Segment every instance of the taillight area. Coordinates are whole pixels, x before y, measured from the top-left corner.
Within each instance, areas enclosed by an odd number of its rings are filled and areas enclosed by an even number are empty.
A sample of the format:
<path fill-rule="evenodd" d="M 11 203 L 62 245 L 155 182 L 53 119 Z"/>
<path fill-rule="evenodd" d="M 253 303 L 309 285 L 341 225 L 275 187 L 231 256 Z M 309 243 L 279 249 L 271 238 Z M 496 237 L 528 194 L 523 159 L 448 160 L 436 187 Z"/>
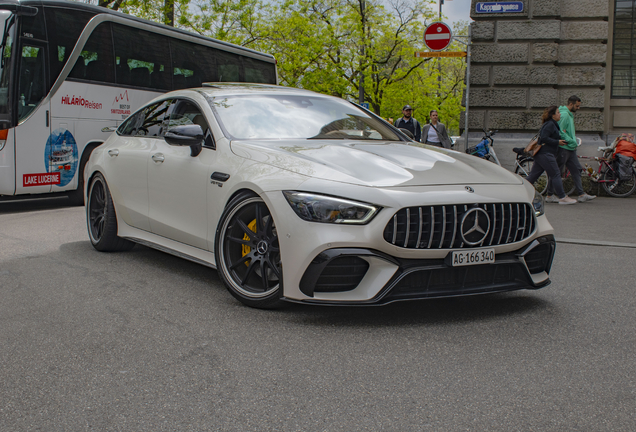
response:
<path fill-rule="evenodd" d="M 2 151 L 5 146 L 8 135 L 8 129 L 4 129 L 6 130 L 0 130 L 0 151 Z"/>

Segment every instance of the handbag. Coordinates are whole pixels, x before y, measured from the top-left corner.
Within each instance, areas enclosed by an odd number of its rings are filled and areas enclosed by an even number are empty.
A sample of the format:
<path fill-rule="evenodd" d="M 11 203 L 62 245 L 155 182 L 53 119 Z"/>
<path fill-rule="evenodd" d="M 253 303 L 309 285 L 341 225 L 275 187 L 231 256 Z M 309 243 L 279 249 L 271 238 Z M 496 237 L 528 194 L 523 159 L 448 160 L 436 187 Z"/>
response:
<path fill-rule="evenodd" d="M 531 140 L 527 146 L 525 147 L 524 152 L 528 153 L 529 155 L 534 157 L 538 151 L 539 151 L 542 146 L 539 143 L 539 139 L 540 135 L 538 132 Z"/>

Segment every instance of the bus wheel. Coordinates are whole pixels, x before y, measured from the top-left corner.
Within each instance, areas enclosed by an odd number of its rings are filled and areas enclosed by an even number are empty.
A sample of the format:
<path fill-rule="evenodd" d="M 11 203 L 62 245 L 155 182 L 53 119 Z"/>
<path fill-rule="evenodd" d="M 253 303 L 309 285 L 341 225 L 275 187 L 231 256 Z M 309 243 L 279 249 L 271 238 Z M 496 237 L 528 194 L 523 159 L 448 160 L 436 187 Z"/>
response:
<path fill-rule="evenodd" d="M 88 194 L 88 202 L 86 207 L 88 231 L 90 240 L 95 249 L 105 252 L 122 251 L 129 250 L 134 247 L 134 243 L 130 241 L 117 236 L 117 221 L 112 198 L 105 180 L 101 174 L 97 173 L 91 182 Z"/>
<path fill-rule="evenodd" d="M 69 199 L 72 206 L 82 206 L 85 204 L 84 199 L 84 172 L 86 165 L 94 147 L 92 148 L 86 148 L 80 160 L 78 168 L 78 185 L 77 190 L 69 191 L 67 195 Z"/>

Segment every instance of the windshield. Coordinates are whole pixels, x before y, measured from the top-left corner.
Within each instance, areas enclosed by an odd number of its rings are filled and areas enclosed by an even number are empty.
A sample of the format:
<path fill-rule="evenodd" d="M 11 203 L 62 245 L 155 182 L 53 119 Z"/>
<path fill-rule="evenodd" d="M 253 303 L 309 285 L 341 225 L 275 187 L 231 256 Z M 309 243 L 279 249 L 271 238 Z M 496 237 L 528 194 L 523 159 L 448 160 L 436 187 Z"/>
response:
<path fill-rule="evenodd" d="M 14 39 L 15 24 L 15 16 L 8 11 L 1 10 L 0 13 L 0 26 L 3 30 L 0 49 L 0 114 L 7 114 L 9 111 L 9 100 L 10 74 L 10 64 L 11 50 Z"/>
<path fill-rule="evenodd" d="M 385 123 L 370 116 L 350 103 L 340 99 L 301 95 L 259 95 L 215 97 L 208 100 L 211 106 L 225 131 L 235 139 L 247 140 L 256 139 L 335 139 L 400 141 L 398 135 Z"/>

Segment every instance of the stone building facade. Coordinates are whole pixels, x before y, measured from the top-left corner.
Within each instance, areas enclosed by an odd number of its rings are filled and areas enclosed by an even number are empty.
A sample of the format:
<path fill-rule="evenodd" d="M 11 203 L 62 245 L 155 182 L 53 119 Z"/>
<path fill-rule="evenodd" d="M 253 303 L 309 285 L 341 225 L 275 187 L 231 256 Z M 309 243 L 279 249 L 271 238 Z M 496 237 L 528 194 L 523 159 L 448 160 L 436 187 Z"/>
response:
<path fill-rule="evenodd" d="M 629 88 L 636 79 L 630 65 L 614 70 L 613 52 L 624 53 L 618 48 L 613 50 L 613 40 L 617 2 L 624 6 L 636 0 L 521 0 L 524 11 L 507 13 L 476 13 L 476 6 L 483 1 L 472 0 L 471 17 L 474 21 L 471 25 L 472 37 L 471 55 L 469 128 L 471 132 L 484 128 L 513 133 L 535 132 L 540 128 L 542 110 L 549 105 L 565 105 L 568 97 L 575 94 L 582 99 L 582 109 L 574 116 L 577 133 L 596 135 L 607 141 L 622 132 L 636 133 L 636 88 L 632 90 L 615 85 L 627 82 Z M 633 46 L 632 62 L 636 68 L 636 46 Z"/>

